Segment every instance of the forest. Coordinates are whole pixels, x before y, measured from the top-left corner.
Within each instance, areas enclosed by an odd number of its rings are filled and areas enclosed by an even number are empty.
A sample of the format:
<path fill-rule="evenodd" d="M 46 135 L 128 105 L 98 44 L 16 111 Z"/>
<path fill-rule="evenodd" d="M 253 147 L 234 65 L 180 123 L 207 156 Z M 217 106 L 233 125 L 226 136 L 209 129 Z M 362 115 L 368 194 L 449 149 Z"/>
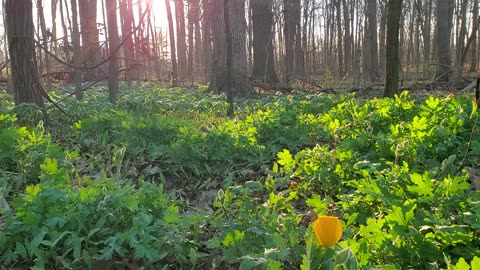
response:
<path fill-rule="evenodd" d="M 146 269 L 267 269 L 271 270 L 402 269 L 480 270 L 480 69 L 479 0 L 2 0 L 0 36 L 0 270 L 45 269 L 139 270 Z"/>

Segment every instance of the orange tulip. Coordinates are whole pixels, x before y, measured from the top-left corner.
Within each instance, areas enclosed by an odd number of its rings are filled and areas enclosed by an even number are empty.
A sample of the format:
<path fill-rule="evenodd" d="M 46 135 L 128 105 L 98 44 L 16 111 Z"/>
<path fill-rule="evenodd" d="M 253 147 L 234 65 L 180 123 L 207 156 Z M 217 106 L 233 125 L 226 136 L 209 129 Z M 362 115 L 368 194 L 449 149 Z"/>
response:
<path fill-rule="evenodd" d="M 333 216 L 318 216 L 316 220 L 314 221 L 312 225 L 314 233 L 320 245 L 327 248 L 334 246 L 340 239 L 342 235 L 343 231 L 342 230 L 342 226 L 338 218 Z"/>

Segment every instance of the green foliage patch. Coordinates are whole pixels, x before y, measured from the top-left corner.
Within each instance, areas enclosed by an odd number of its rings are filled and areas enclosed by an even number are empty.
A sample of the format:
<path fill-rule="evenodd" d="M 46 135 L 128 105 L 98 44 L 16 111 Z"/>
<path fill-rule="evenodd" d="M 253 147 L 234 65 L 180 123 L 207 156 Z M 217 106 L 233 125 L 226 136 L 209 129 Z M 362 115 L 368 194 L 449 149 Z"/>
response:
<path fill-rule="evenodd" d="M 102 87 L 87 93 L 82 102 L 63 98 L 70 89 L 60 89 L 52 94 L 74 119 L 51 109 L 49 118 L 53 126 L 46 130 L 40 117 L 26 105 L 14 107 L 6 94 L 0 93 L 0 101 L 4 108 L 0 117 L 0 195 L 7 199 L 11 209 L 0 209 L 0 264 L 7 268 L 14 266 L 35 269 L 102 269 L 102 267 L 160 269 L 465 269 L 478 267 L 480 254 L 480 194 L 466 168 L 477 170 L 480 162 L 480 135 L 478 129 L 478 113 L 469 96 L 413 98 L 406 92 L 393 99 L 358 100 L 352 95 L 335 96 L 325 95 L 266 96 L 236 102 L 236 118 L 227 118 L 225 97 L 208 95 L 204 89 L 167 88 L 144 84 L 131 89 L 122 84 L 118 105 L 110 105 Z M 340 216 L 344 229 L 342 240 L 335 247 L 327 249 L 319 247 L 311 230 L 312 210 L 318 214 Z M 35 124 L 27 128 L 14 115 L 24 111 Z"/>

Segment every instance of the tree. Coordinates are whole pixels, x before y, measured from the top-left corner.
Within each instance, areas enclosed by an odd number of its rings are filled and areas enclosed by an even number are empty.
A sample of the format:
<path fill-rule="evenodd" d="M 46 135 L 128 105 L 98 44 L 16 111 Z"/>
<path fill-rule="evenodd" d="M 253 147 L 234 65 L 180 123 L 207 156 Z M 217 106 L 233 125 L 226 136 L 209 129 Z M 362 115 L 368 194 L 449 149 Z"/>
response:
<path fill-rule="evenodd" d="M 257 0 L 251 2 L 252 8 L 253 45 L 254 57 L 253 70 L 250 78 L 256 80 L 261 80 L 268 83 L 276 83 L 279 81 L 275 71 L 274 62 L 272 25 L 273 23 L 273 11 L 272 13 L 273 0 Z"/>
<path fill-rule="evenodd" d="M 386 52 L 386 65 L 385 82 L 385 86 L 384 97 L 393 97 L 398 91 L 399 65 L 399 39 L 400 19 L 402 11 L 401 9 L 402 5 L 402 0 L 389 0 L 388 3 L 387 29 Z"/>
<path fill-rule="evenodd" d="M 83 63 L 92 67 L 96 65 L 99 61 L 99 40 L 97 24 L 97 0 L 79 0 L 78 4 L 80 19 L 82 42 Z M 85 80 L 94 80 L 97 76 L 97 68 L 86 69 Z"/>
<path fill-rule="evenodd" d="M 210 80 L 209 89 L 210 92 L 220 93 L 226 90 L 226 74 L 227 70 L 226 55 L 226 41 L 223 6 L 224 4 L 223 0 L 213 0 L 211 5 L 212 13 L 216 15 L 212 17 L 212 25 L 211 23 L 212 31 L 212 47 L 213 51 L 211 76 Z"/>
<path fill-rule="evenodd" d="M 478 8 L 479 10 L 479 5 L 478 0 L 473 0 L 473 5 L 472 18 L 473 16 L 472 25 L 473 30 L 472 35 L 471 52 L 470 67 L 469 71 L 472 72 L 476 72 L 477 70 L 478 61 L 477 56 L 477 49 L 478 43 L 477 45 L 478 28 L 479 22 L 478 18 L 479 14 Z"/>
<path fill-rule="evenodd" d="M 227 47 L 230 41 L 232 48 L 232 73 L 235 74 L 232 81 L 232 87 L 236 96 L 249 96 L 253 91 L 248 76 L 247 52 L 246 35 L 247 26 L 246 28 L 245 9 L 245 0 L 229 0 L 229 15 L 231 40 L 227 37 Z"/>
<path fill-rule="evenodd" d="M 165 0 L 167 16 L 169 27 L 170 50 L 171 54 L 171 62 L 172 66 L 171 83 L 173 87 L 174 87 L 178 85 L 178 81 L 177 60 L 176 55 L 175 36 L 171 8 L 169 0 Z"/>
<path fill-rule="evenodd" d="M 71 0 L 72 16 L 72 34 L 73 56 L 73 62 L 75 67 L 80 67 L 81 63 L 81 57 L 80 36 L 77 11 L 77 0 Z M 80 69 L 76 68 L 74 72 L 75 94 L 78 101 L 83 99 L 82 85 L 82 72 Z"/>
<path fill-rule="evenodd" d="M 119 76 L 118 74 L 119 70 L 119 66 L 117 54 L 116 49 L 120 44 L 118 31 L 117 20 L 117 0 L 106 0 L 107 11 L 108 31 L 108 37 L 109 47 L 111 48 L 109 58 L 108 82 L 109 90 L 109 96 L 111 104 L 116 104 L 118 92 L 119 84 Z"/>
<path fill-rule="evenodd" d="M 37 0 L 37 9 L 40 22 L 40 27 L 42 35 L 42 44 L 44 48 L 48 48 L 48 45 L 49 35 L 47 32 L 43 8 L 43 1 L 41 0 Z M 52 85 L 50 73 L 51 73 L 50 61 L 50 57 L 48 53 L 45 53 L 45 68 L 47 84 L 47 88 L 48 90 L 52 89 Z"/>
<path fill-rule="evenodd" d="M 26 103 L 33 103 L 42 108 L 44 107 L 43 96 L 40 88 L 40 84 L 38 76 L 34 42 L 34 30 L 32 4 L 32 0 L 6 0 L 5 6 L 6 10 L 6 26 L 11 67 L 11 70 L 15 104 Z"/>
<path fill-rule="evenodd" d="M 120 0 L 120 10 L 121 24 L 122 38 L 127 38 L 123 44 L 123 51 L 125 60 L 125 64 L 127 69 L 126 74 L 126 78 L 127 82 L 135 81 L 139 80 L 137 69 L 134 67 L 136 63 L 134 43 L 132 38 L 128 36 L 132 33 L 134 26 L 134 22 L 133 7 L 132 0 Z"/>
<path fill-rule="evenodd" d="M 366 62 L 366 74 L 368 74 L 367 78 L 373 82 L 379 77 L 378 60 L 378 50 L 377 27 L 377 0 L 367 0 L 366 14 L 367 30 L 366 28 L 367 33 L 366 46 L 366 51 L 367 55 Z"/>
<path fill-rule="evenodd" d="M 185 22 L 184 7 L 183 0 L 175 0 L 175 14 L 176 22 L 177 44 L 178 70 L 180 77 L 182 81 L 187 72 L 187 56 L 186 52 L 187 48 L 186 49 L 185 30 Z"/>
<path fill-rule="evenodd" d="M 450 77 L 451 73 L 450 41 L 451 23 L 449 13 L 449 7 L 450 1 L 444 0 L 437 0 L 437 41 L 436 39 L 437 45 L 438 63 L 436 72 L 437 76 L 440 81 L 448 81 Z"/>

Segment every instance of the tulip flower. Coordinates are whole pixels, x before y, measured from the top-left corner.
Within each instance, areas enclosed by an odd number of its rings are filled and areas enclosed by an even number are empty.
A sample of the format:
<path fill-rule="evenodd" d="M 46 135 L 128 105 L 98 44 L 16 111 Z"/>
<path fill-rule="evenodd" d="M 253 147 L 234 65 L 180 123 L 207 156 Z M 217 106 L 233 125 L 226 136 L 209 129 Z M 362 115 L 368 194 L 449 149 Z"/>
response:
<path fill-rule="evenodd" d="M 341 237 L 343 232 L 342 230 L 342 226 L 338 217 L 330 216 L 318 216 L 316 220 L 314 221 L 312 225 L 314 233 L 320 245 L 326 248 L 332 247 L 339 241 Z"/>

